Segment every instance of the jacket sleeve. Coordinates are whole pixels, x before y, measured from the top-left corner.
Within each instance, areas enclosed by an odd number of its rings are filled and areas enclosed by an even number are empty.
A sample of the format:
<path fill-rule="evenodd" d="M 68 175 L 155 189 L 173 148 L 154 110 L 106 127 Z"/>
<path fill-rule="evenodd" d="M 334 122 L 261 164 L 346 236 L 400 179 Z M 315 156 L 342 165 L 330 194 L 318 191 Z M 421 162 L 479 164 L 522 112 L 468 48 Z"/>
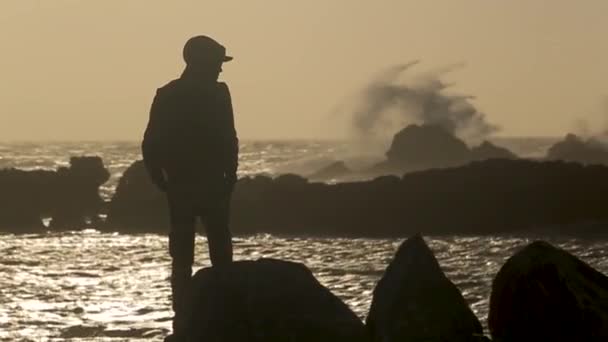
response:
<path fill-rule="evenodd" d="M 162 144 L 161 136 L 163 111 L 162 99 L 160 90 L 158 90 L 154 98 L 151 108 L 148 123 L 144 135 L 142 145 L 142 153 L 145 166 L 153 182 L 160 186 L 164 178 L 162 171 Z"/>
<path fill-rule="evenodd" d="M 231 95 L 228 86 L 224 83 L 220 83 L 220 94 L 222 103 L 225 111 L 224 144 L 225 149 L 224 154 L 225 157 L 223 166 L 226 177 L 232 180 L 236 180 L 236 174 L 238 167 L 239 141 L 235 127 L 234 116 Z"/>

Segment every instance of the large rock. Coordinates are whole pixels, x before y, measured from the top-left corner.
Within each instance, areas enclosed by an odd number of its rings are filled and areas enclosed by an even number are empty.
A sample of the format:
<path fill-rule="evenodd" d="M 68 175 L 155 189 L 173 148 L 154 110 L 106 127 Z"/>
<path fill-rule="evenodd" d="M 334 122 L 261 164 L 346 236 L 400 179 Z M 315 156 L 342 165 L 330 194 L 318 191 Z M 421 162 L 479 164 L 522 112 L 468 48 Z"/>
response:
<path fill-rule="evenodd" d="M 563 140 L 555 144 L 549 148 L 546 159 L 551 160 L 560 160 L 576 162 L 584 164 L 601 164 L 608 165 L 608 147 L 599 141 L 592 138 L 587 140 L 585 140 L 573 134 L 568 134 Z"/>
<path fill-rule="evenodd" d="M 72 157 L 70 161 L 70 166 L 60 168 L 56 171 L 50 170 L 33 170 L 29 171 L 14 169 L 6 169 L 0 170 L 0 230 L 18 233 L 41 232 L 47 229 L 42 223 L 41 218 L 52 217 L 51 229 L 78 229 L 83 227 L 86 221 L 95 222 L 104 203 L 99 194 L 99 186 L 109 179 L 109 173 L 105 168 L 100 157 Z"/>
<path fill-rule="evenodd" d="M 441 127 L 434 125 L 409 125 L 395 135 L 389 149 L 386 154 L 387 160 L 380 163 L 368 170 L 361 172 L 365 174 L 373 174 L 402 173 L 429 169 L 451 167 L 463 165 L 472 161 L 480 161 L 490 159 L 514 159 L 518 157 L 506 148 L 499 147 L 487 141 L 478 146 L 471 149 L 463 141 Z"/>
<path fill-rule="evenodd" d="M 110 175 L 108 170 L 104 166 L 102 159 L 96 156 L 85 156 L 83 157 L 71 157 L 69 168 L 61 168 L 57 170 L 56 191 L 56 200 L 52 214 L 52 220 L 50 226 L 53 229 L 77 229 L 89 226 L 98 226 L 99 220 L 99 213 L 104 203 L 99 192 L 99 187 L 109 180 Z"/>
<path fill-rule="evenodd" d="M 484 141 L 481 145 L 474 147 L 470 150 L 471 154 L 470 156 L 471 160 L 480 161 L 490 159 L 518 159 L 517 155 L 505 148 L 497 146 L 488 141 Z"/>
<path fill-rule="evenodd" d="M 53 194 L 56 190 L 54 186 L 56 179 L 56 171 L 38 170 L 27 171 L 15 169 L 4 169 L 0 171 L 0 228 L 2 231 L 18 233 L 19 232 L 27 233 L 44 231 L 45 228 L 40 217 L 49 216 L 52 210 Z"/>
<path fill-rule="evenodd" d="M 190 308 L 190 317 L 187 324 L 189 341 L 233 341 L 237 342 L 258 341 L 293 341 L 362 342 L 366 340 L 364 325 L 356 315 L 338 298 L 316 280 L 310 271 L 303 264 L 270 259 L 262 259 L 257 261 L 239 261 L 225 268 L 208 268 L 198 271 L 193 279 L 192 292 L 188 301 Z"/>
<path fill-rule="evenodd" d="M 511 257 L 500 270 L 493 282 L 488 323 L 494 340 L 503 342 L 552 341 L 578 341 L 593 342 L 608 341 L 608 278 L 574 256 L 565 251 L 543 242 L 534 242 Z"/>
<path fill-rule="evenodd" d="M 453 166 L 462 164 L 469 160 L 469 148 L 465 143 L 439 126 L 431 125 L 411 125 L 398 132 L 394 137 L 392 143 L 386 154 L 389 165 L 406 168 L 427 168 Z"/>
<path fill-rule="evenodd" d="M 108 215 L 104 226 L 124 232 L 168 232 L 169 222 L 168 204 L 164 193 L 158 190 L 156 186 L 150 180 L 143 161 L 140 160 L 135 162 L 126 170 L 121 178 L 111 201 L 108 206 Z"/>
<path fill-rule="evenodd" d="M 608 191 L 608 166 L 585 166 L 575 163 L 493 159 L 452 168 L 421 171 L 407 174 L 403 177 L 387 176 L 367 181 L 330 184 L 309 182 L 304 178 L 293 175 L 271 178 L 262 176 L 240 179 L 236 186 L 232 201 L 231 228 L 236 236 L 263 233 L 304 236 L 373 237 L 403 237 L 419 232 L 426 234 L 487 234 L 529 232 L 547 228 L 553 233 L 583 236 L 607 234 L 608 212 L 606 208 L 606 195 Z M 166 232 L 168 227 L 167 204 L 163 194 L 157 191 L 150 182 L 141 162 L 137 162 L 123 176 L 111 204 L 105 229 L 110 231 L 139 232 Z M 589 227 L 581 230 L 582 223 Z"/>
<path fill-rule="evenodd" d="M 424 341 L 435 342 L 448 341 L 459 342 L 484 341 L 482 326 L 466 302 L 458 288 L 445 276 L 433 253 L 419 234 L 403 242 L 374 291 L 373 300 L 366 324 L 373 341 Z"/>

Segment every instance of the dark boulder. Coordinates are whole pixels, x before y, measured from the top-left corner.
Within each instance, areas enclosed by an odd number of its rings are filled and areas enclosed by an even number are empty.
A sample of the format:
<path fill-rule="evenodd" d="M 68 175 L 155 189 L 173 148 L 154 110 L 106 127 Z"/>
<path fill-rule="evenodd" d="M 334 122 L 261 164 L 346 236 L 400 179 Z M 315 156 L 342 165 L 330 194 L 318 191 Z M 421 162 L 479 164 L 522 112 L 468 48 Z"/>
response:
<path fill-rule="evenodd" d="M 47 217 L 51 215 L 53 200 L 53 194 L 56 190 L 54 186 L 56 179 L 56 171 L 38 170 L 29 171 L 14 169 L 2 169 L 0 172 L 0 230 L 7 232 L 21 233 L 40 232 L 46 229 L 42 222 L 42 217 Z"/>
<path fill-rule="evenodd" d="M 508 342 L 547 341 L 580 341 L 593 342 L 608 341 L 608 278 L 574 256 L 563 250 L 544 242 L 534 242 L 508 259 L 494 279 L 490 301 L 490 308 L 488 321 L 491 334 L 496 341 Z"/>
<path fill-rule="evenodd" d="M 495 159 L 518 159 L 517 155 L 505 148 L 497 146 L 488 141 L 484 141 L 481 145 L 474 147 L 470 150 L 471 154 L 471 160 L 482 161 L 480 160 Z"/>
<path fill-rule="evenodd" d="M 424 168 L 445 167 L 463 164 L 469 160 L 469 148 L 465 143 L 439 126 L 433 125 L 411 125 L 398 132 L 394 137 L 392 143 L 386 154 L 387 158 L 387 163 L 391 166 L 402 168 L 412 168 L 417 169 Z"/>
<path fill-rule="evenodd" d="M 124 173 L 120 180 L 113 197 L 108 206 L 108 215 L 104 226 L 124 232 L 167 232 L 169 225 L 167 202 L 164 194 L 152 183 L 142 160 L 133 163 Z"/>
<path fill-rule="evenodd" d="M 373 299 L 366 325 L 373 341 L 423 341 L 435 342 L 447 341 L 461 342 L 484 341 L 482 326 L 470 308 L 457 287 L 446 277 L 434 255 L 420 235 L 416 235 L 402 244 L 374 290 Z"/>
<path fill-rule="evenodd" d="M 70 166 L 60 168 L 56 170 L 29 170 L 7 169 L 0 170 L 0 230 L 18 233 L 41 232 L 48 229 L 42 224 L 42 218 L 52 218 L 50 229 L 76 229 L 83 228 L 87 220 L 91 222 L 97 221 L 103 202 L 99 194 L 99 186 L 109 179 L 109 175 L 100 157 L 72 157 L 70 161 Z"/>
<path fill-rule="evenodd" d="M 70 164 L 69 168 L 61 168 L 57 170 L 57 174 L 55 188 L 55 192 L 56 199 L 52 214 L 52 219 L 50 224 L 50 228 L 55 229 L 79 229 L 88 226 L 97 226 L 99 222 L 99 214 L 104 202 L 99 193 L 99 187 L 109 180 L 110 175 L 109 172 L 105 167 L 101 158 L 96 156 L 74 157 L 70 158 Z"/>
<path fill-rule="evenodd" d="M 262 259 L 257 261 L 239 261 L 225 268 L 208 268 L 198 271 L 193 279 L 191 293 L 187 301 L 190 314 L 186 324 L 188 341 L 236 341 L 240 342 L 255 341 L 306 341 L 365 342 L 365 328 L 359 318 L 339 299 L 317 281 L 310 271 L 302 264 L 271 259 Z"/>
<path fill-rule="evenodd" d="M 599 141 L 592 138 L 587 140 L 585 140 L 573 134 L 568 134 L 563 140 L 550 147 L 547 154 L 546 159 L 551 160 L 559 160 L 575 162 L 586 164 L 601 164 L 608 165 L 608 147 Z"/>
<path fill-rule="evenodd" d="M 232 197 L 231 228 L 235 235 L 246 235 L 262 233 L 303 236 L 374 237 L 398 237 L 410 235 L 419 231 L 425 234 L 489 234 L 545 231 L 574 236 L 607 235 L 605 225 L 608 221 L 605 198 L 608 191 L 608 167 L 596 165 L 585 166 L 575 163 L 496 159 L 469 163 L 460 167 L 420 171 L 406 174 L 402 177 L 386 176 L 367 181 L 331 184 L 308 182 L 305 178 L 289 175 L 273 179 L 265 176 L 239 179 Z M 113 231 L 136 232 L 166 232 L 168 227 L 167 204 L 163 194 L 152 185 L 141 162 L 137 162 L 123 176 L 111 204 L 104 229 Z M 589 228 L 580 229 L 582 223 Z"/>

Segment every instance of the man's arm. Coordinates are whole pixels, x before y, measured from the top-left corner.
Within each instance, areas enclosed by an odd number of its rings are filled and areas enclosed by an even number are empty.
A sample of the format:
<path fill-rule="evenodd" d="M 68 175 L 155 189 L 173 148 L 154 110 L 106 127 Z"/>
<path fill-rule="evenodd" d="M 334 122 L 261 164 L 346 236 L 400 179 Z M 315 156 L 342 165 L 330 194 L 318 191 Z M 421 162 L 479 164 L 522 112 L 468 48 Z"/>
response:
<path fill-rule="evenodd" d="M 225 110 L 226 125 L 224 138 L 225 138 L 224 164 L 223 166 L 227 184 L 231 190 L 237 180 L 238 159 L 239 147 L 239 142 L 234 121 L 234 114 L 230 92 L 228 86 L 224 83 L 220 83 L 220 94 Z"/>
<path fill-rule="evenodd" d="M 163 173 L 162 156 L 162 141 L 161 137 L 163 109 L 161 93 L 159 89 L 155 96 L 151 107 L 149 119 L 144 135 L 142 146 L 142 152 L 144 163 L 153 183 L 162 191 L 166 191 L 166 180 Z"/>

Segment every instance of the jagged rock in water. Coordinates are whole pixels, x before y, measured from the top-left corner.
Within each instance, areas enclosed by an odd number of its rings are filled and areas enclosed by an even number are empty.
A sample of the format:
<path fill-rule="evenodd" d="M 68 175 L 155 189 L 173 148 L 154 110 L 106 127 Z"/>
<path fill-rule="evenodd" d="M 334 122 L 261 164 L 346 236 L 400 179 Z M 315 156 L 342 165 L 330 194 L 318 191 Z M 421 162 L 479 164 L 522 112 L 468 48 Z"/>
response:
<path fill-rule="evenodd" d="M 416 235 L 402 244 L 374 290 L 373 300 L 366 324 L 373 341 L 448 341 L 459 342 L 484 341 L 482 326 L 466 302 L 458 288 L 446 277 L 434 255 L 420 235 Z"/>
<path fill-rule="evenodd" d="M 546 158 L 550 160 L 560 160 L 576 162 L 584 164 L 603 164 L 608 165 L 608 147 L 599 141 L 592 139 L 585 140 L 573 134 L 568 134 L 563 140 L 555 144 L 549 148 Z"/>
<path fill-rule="evenodd" d="M 169 226 L 168 207 L 165 195 L 152 183 L 142 160 L 138 160 L 131 165 L 124 173 L 120 180 L 113 197 L 108 207 L 108 217 L 105 226 L 125 232 L 137 232 L 141 231 L 154 232 L 166 232 Z"/>
<path fill-rule="evenodd" d="M 62 167 L 57 170 L 30 170 L 6 169 L 0 170 L 0 230 L 20 233 L 41 232 L 48 229 L 42 224 L 41 218 L 52 217 L 51 229 L 62 228 L 82 228 L 86 216 L 92 221 L 97 218 L 103 203 L 98 191 L 100 185 L 108 179 L 109 175 L 100 157 L 72 157 L 69 168 Z"/>
<path fill-rule="evenodd" d="M 103 201 L 99 193 L 99 187 L 107 181 L 110 176 L 109 172 L 104 166 L 103 160 L 99 157 L 95 156 L 87 156 L 83 157 L 74 157 L 70 158 L 70 168 L 61 168 L 57 170 L 57 200 L 52 214 L 53 218 L 51 222 L 50 227 L 54 229 L 77 229 L 85 227 L 87 219 L 95 226 L 99 219 L 98 215 L 103 203 Z"/>
<path fill-rule="evenodd" d="M 425 168 L 455 166 L 465 163 L 469 160 L 469 148 L 465 143 L 439 126 L 433 125 L 411 125 L 398 132 L 394 137 L 392 143 L 386 154 L 388 164 L 397 167 Z"/>
<path fill-rule="evenodd" d="M 198 271 L 193 279 L 191 293 L 188 299 L 190 316 L 187 323 L 188 341 L 237 341 L 241 342 L 254 341 L 293 341 L 312 342 L 317 341 L 350 342 L 365 341 L 365 328 L 359 318 L 338 298 L 316 280 L 310 271 L 302 264 L 271 259 L 261 259 L 257 261 L 238 261 L 225 268 L 208 268 Z"/>
<path fill-rule="evenodd" d="M 550 341 L 555 342 L 578 341 L 593 342 L 608 341 L 608 278 L 574 256 L 545 242 L 534 242 L 508 259 L 496 276 L 493 283 L 488 321 L 493 340 L 504 342 Z"/>
<path fill-rule="evenodd" d="M 481 145 L 474 147 L 470 150 L 471 154 L 471 159 L 474 160 L 500 159 L 514 159 L 519 158 L 514 153 L 507 149 L 502 147 L 497 146 L 488 141 L 484 141 Z"/>
<path fill-rule="evenodd" d="M 343 177 L 351 173 L 351 171 L 346 165 L 343 161 L 337 161 L 325 167 L 310 175 L 308 178 L 315 180 L 328 180 Z"/>

